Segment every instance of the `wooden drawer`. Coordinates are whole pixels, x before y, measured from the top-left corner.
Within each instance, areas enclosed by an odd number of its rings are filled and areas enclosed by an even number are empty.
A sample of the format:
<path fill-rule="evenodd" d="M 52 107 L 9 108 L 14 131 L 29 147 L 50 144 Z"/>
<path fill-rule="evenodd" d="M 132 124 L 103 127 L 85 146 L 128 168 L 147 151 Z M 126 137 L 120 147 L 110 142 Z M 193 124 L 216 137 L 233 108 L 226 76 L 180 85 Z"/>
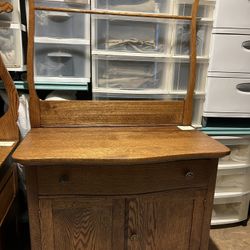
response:
<path fill-rule="evenodd" d="M 217 160 L 191 160 L 189 161 L 169 162 L 160 164 L 125 166 L 85 166 L 79 167 L 75 166 L 71 167 L 62 167 L 58 166 L 54 167 L 37 167 L 38 191 L 39 195 L 75 194 L 92 195 L 117 195 L 138 194 L 165 191 L 163 190 L 196 187 L 207 187 L 210 176 L 216 175 Z"/>
<path fill-rule="evenodd" d="M 5 216 L 6 216 L 11 205 L 13 200 L 14 200 L 16 193 L 16 177 L 15 172 L 12 167 L 12 169 L 11 170 L 7 172 L 0 182 L 0 225 L 1 226 L 4 220 Z"/>
<path fill-rule="evenodd" d="M 217 28 L 232 28 L 249 29 L 250 27 L 249 17 L 250 13 L 250 1 L 248 0 L 218 0 L 220 1 L 216 1 L 216 9 L 214 27 Z"/>

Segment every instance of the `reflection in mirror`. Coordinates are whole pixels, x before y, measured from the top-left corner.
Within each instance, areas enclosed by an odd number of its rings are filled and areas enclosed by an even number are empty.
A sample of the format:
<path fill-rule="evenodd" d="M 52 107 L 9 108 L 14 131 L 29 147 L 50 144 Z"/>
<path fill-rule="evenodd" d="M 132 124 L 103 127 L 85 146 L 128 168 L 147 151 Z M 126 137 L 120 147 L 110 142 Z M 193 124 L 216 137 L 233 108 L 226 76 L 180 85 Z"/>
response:
<path fill-rule="evenodd" d="M 4 90 L 0 90 L 0 118 L 7 112 L 8 108 L 8 98 L 6 92 Z"/>

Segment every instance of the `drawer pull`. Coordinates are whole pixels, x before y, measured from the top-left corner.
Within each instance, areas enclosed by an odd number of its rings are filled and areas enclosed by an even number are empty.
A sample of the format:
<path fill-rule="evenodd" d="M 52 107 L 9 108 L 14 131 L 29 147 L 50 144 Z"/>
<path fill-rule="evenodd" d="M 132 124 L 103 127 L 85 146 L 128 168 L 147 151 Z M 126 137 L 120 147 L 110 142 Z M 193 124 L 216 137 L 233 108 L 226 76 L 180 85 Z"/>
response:
<path fill-rule="evenodd" d="M 63 52 L 50 52 L 52 53 L 48 53 L 48 57 L 59 57 L 70 58 L 73 56 L 71 54 Z"/>
<path fill-rule="evenodd" d="M 138 239 L 138 235 L 134 233 L 133 234 L 132 233 L 130 237 L 129 237 L 131 241 L 139 240 Z"/>
<path fill-rule="evenodd" d="M 188 171 L 185 175 L 186 178 L 193 178 L 194 176 L 194 172 L 190 171 Z"/>
<path fill-rule="evenodd" d="M 53 12 L 48 14 L 48 18 L 56 22 L 64 22 L 71 18 L 73 16 L 66 13 L 58 12 L 59 13 Z"/>
<path fill-rule="evenodd" d="M 250 50 L 250 40 L 246 41 L 245 40 L 242 44 L 242 45 L 245 49 Z"/>
<path fill-rule="evenodd" d="M 6 2 L 2 2 L 4 3 L 0 3 L 0 13 L 4 12 L 9 13 L 11 13 L 13 11 L 13 7 L 10 3 Z"/>
<path fill-rule="evenodd" d="M 240 83 L 239 85 L 238 83 L 236 87 L 239 91 L 244 92 L 250 93 L 250 83 Z"/>
<path fill-rule="evenodd" d="M 69 182 L 69 176 L 65 174 L 63 175 L 61 175 L 59 179 L 59 183 L 63 183 L 62 184 Z"/>

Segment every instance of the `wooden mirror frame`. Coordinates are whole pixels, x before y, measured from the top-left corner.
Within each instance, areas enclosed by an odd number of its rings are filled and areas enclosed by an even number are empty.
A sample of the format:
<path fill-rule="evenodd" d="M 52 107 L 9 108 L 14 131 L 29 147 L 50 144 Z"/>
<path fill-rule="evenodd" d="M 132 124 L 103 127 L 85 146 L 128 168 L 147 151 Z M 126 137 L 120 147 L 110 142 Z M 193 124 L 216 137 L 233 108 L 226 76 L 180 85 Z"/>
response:
<path fill-rule="evenodd" d="M 19 132 L 17 124 L 18 116 L 18 109 L 19 101 L 18 94 L 12 79 L 10 75 L 5 66 L 1 56 L 0 57 L 0 78 L 3 82 L 8 98 L 9 103 L 8 105 L 8 109 L 2 117 L 0 117 L 0 140 L 5 140 L 18 141 L 19 139 Z"/>
<path fill-rule="evenodd" d="M 55 8 L 40 6 L 35 6 L 34 0 L 29 0 L 29 23 L 28 56 L 28 82 L 30 97 L 30 118 L 32 127 L 77 127 L 100 126 L 154 126 L 177 125 L 190 125 L 192 121 L 193 99 L 196 77 L 196 25 L 199 0 L 194 0 L 192 8 L 191 16 L 178 16 L 162 14 L 136 12 L 88 10 L 65 8 Z M 38 98 L 34 82 L 34 54 L 35 10 L 68 12 L 88 14 L 115 15 L 124 16 L 143 17 L 169 19 L 184 20 L 189 20 L 191 23 L 190 48 L 190 64 L 188 86 L 186 96 L 184 100 L 175 100 L 169 101 L 165 100 L 155 101 L 151 100 L 145 101 L 94 101 L 43 101 Z"/>

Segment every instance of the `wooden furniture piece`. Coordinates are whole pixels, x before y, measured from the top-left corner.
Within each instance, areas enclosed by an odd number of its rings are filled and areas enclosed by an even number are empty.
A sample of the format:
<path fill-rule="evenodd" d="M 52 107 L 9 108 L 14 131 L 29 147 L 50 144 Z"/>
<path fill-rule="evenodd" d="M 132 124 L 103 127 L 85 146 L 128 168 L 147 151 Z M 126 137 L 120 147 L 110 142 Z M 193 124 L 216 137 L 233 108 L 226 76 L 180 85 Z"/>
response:
<path fill-rule="evenodd" d="M 191 17 L 176 17 L 164 15 L 159 18 L 175 18 L 192 20 L 191 67 L 189 91 L 185 100 L 175 101 L 42 101 L 37 97 L 33 77 L 34 13 L 36 9 L 40 10 L 82 12 L 74 9 L 49 8 L 41 6 L 37 7 L 30 1 L 29 69 L 28 73 L 32 129 L 14 153 L 13 158 L 25 166 L 27 175 L 27 188 L 32 250 L 92 249 L 101 250 L 140 250 L 193 249 L 207 249 L 218 158 L 229 153 L 229 149 L 198 131 L 183 131 L 176 126 L 191 124 L 192 97 L 194 88 L 196 53 L 195 47 L 196 35 L 196 14 L 199 2 L 195 0 Z M 133 13 L 105 11 L 101 14 L 138 15 Z M 83 13 L 97 13 L 90 9 Z M 152 14 L 139 14 L 148 17 Z"/>
<path fill-rule="evenodd" d="M 15 165 L 11 163 L 10 155 L 14 150 L 17 145 L 19 138 L 19 133 L 18 128 L 16 123 L 18 116 L 17 109 L 18 111 L 18 95 L 12 80 L 0 56 L 0 78 L 3 82 L 7 93 L 9 102 L 7 111 L 0 119 L 0 205 L 0 250 L 6 250 L 10 248 L 7 245 L 5 237 L 3 236 L 4 224 L 7 219 L 8 213 L 13 205 L 17 190 L 17 177 Z M 14 235 L 12 235 L 12 239 L 14 239 Z M 16 233 L 14 227 L 14 232 L 11 233 Z"/>

